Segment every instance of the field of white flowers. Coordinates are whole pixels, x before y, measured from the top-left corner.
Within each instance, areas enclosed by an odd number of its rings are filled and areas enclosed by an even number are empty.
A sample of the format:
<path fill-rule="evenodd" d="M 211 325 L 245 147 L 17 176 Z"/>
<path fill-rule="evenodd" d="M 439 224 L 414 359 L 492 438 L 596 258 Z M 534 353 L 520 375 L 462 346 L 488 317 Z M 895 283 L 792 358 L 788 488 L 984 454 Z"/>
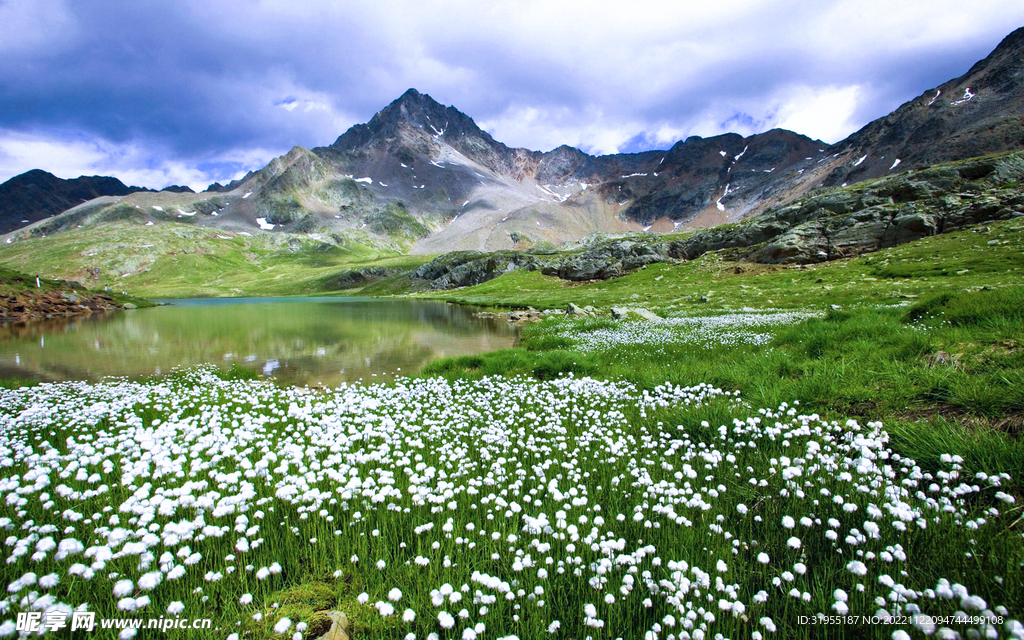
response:
<path fill-rule="evenodd" d="M 744 344 L 765 345 L 772 339 L 771 329 L 784 325 L 794 324 L 803 320 L 824 315 L 820 312 L 766 309 L 740 311 L 710 315 L 693 315 L 663 318 L 652 321 L 647 320 L 614 322 L 607 327 L 581 330 L 580 323 L 567 322 L 559 323 L 549 329 L 549 334 L 567 338 L 578 348 L 589 351 L 623 347 L 641 347 L 656 351 L 667 345 L 715 346 Z"/>
<path fill-rule="evenodd" d="M 102 617 L 132 616 L 214 618 L 209 638 L 315 637 L 309 620 L 292 619 L 279 600 L 283 590 L 315 580 L 337 595 L 333 606 L 354 620 L 353 638 L 772 638 L 846 636 L 891 638 L 1024 637 L 1020 598 L 992 599 L 1020 584 L 1022 568 L 1007 560 L 998 571 L 1000 541 L 1019 534 L 1020 505 L 1001 488 L 1009 476 L 964 475 L 955 450 L 931 471 L 891 451 L 882 423 L 828 422 L 792 406 L 752 409 L 737 396 L 705 385 L 639 390 L 626 383 L 567 378 L 546 382 L 489 378 L 471 382 L 401 379 L 390 385 L 346 386 L 330 391 L 278 387 L 266 381 L 225 381 L 211 369 L 197 369 L 151 382 L 60 383 L 0 392 L 0 527 L 4 534 L 0 636 L 13 636 L 18 612 L 87 609 Z"/>

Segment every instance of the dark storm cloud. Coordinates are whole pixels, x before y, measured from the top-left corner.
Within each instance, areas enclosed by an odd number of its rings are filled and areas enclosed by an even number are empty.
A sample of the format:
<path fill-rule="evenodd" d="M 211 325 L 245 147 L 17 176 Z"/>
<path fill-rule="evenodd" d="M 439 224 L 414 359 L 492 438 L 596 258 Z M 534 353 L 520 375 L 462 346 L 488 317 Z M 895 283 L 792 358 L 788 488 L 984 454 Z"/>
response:
<path fill-rule="evenodd" d="M 985 0 L 966 13 L 961 2 L 822 2 L 730 0 L 713 6 L 650 2 L 629 6 L 580 2 L 541 3 L 531 0 L 487 5 L 461 0 L 428 3 L 397 0 L 389 4 L 252 0 L 113 2 L 98 0 L 0 0 L 0 180 L 38 166 L 70 178 L 81 173 L 109 173 L 146 186 L 223 181 L 260 166 L 294 145 L 328 145 L 350 125 L 365 121 L 411 86 L 464 111 L 507 145 L 547 150 L 564 143 L 599 152 L 665 147 L 690 134 L 713 135 L 731 130 L 746 134 L 781 125 L 831 143 L 929 88 L 962 73 L 1024 19 L 1024 8 L 1015 2 Z"/>

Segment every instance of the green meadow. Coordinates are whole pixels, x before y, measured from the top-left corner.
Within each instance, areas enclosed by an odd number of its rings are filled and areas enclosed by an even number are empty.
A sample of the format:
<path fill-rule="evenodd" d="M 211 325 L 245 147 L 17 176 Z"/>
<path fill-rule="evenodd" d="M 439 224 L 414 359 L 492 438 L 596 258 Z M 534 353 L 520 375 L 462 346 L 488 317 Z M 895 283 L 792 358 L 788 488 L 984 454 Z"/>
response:
<path fill-rule="evenodd" d="M 1023 222 L 1018 219 L 945 235 L 847 260 L 797 267 L 740 263 L 712 253 L 692 262 L 655 264 L 614 280 L 576 284 L 516 270 L 479 286 L 426 292 L 407 273 L 426 260 L 353 246 L 350 252 L 259 237 L 215 238 L 208 229 L 120 226 L 101 246 L 85 229 L 4 249 L 4 265 L 74 279 L 95 262 L 104 284 L 151 296 L 347 293 L 425 297 L 500 309 L 594 307 L 588 318 L 552 313 L 525 328 L 515 349 L 434 361 L 416 377 L 327 389 L 284 387 L 238 365 L 226 373 L 200 368 L 145 380 L 0 385 L 0 487 L 5 535 L 0 635 L 14 635 L 18 614 L 87 608 L 105 619 L 213 618 L 212 628 L 189 637 L 317 639 L 331 628 L 330 612 L 343 612 L 352 638 L 667 638 L 1019 638 L 1024 632 L 1024 353 Z M 612 305 L 651 309 L 660 320 L 612 319 Z M 149 637 L 146 630 L 96 630 L 96 637 Z M 355 287 L 345 273 L 375 268 L 368 282 Z M 178 253 L 145 254 L 176 242 Z"/>

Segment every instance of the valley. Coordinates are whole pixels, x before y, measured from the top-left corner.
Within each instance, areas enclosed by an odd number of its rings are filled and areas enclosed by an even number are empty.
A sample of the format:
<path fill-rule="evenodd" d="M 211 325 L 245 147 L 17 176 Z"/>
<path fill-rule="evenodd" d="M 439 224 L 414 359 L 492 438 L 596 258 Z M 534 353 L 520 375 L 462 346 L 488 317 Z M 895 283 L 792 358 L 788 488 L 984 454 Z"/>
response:
<path fill-rule="evenodd" d="M 0 636 L 13 636 L 30 613 L 58 616 L 85 605 L 101 619 L 213 618 L 195 637 L 235 640 L 616 638 L 1024 638 L 1024 108 L 1024 28 L 971 68 L 832 146 L 784 129 L 681 140 L 668 149 L 596 157 L 565 145 L 544 153 L 505 146 L 457 110 L 412 89 L 328 146 L 293 150 L 231 184 L 153 192 L 89 180 L 69 185 L 36 173 L 6 186 L 45 185 L 52 197 L 29 211 L 19 190 L 0 243 L 0 296 L 20 308 L 38 297 L 54 315 L 90 314 L 88 327 L 8 319 L 0 345 L 0 494 L 6 505 Z M 85 202 L 67 202 L 84 187 L 111 190 Z M 179 307 L 142 309 L 164 299 L 196 298 Z M 130 629 L 101 637 L 149 637 Z"/>

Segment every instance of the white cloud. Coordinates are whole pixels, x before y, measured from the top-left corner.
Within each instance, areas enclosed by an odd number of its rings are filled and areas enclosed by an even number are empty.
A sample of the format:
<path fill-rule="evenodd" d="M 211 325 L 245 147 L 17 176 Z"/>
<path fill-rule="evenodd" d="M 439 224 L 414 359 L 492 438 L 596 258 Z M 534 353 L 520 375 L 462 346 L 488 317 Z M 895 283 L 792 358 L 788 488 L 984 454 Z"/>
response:
<path fill-rule="evenodd" d="M 85 175 L 115 176 L 127 185 L 159 189 L 172 185 L 186 185 L 197 191 L 203 190 L 215 181 L 226 182 L 243 176 L 247 171 L 261 168 L 273 157 L 278 154 L 266 149 L 243 149 L 229 150 L 214 159 L 219 167 L 232 166 L 239 167 L 226 176 L 221 172 L 203 171 L 195 167 L 202 162 L 169 158 L 160 150 L 136 143 L 116 143 L 86 136 L 64 136 L 52 134 L 30 134 L 0 130 L 0 183 L 31 168 L 41 168 L 61 178 L 70 179 Z"/>
<path fill-rule="evenodd" d="M 863 123 L 856 122 L 853 117 L 859 105 L 861 90 L 858 85 L 844 87 L 800 87 L 787 90 L 776 111 L 774 126 L 779 128 L 788 129 L 831 144 L 843 139 Z"/>
<path fill-rule="evenodd" d="M 484 4 L 470 0 L 304 1 L 183 0 L 136 3 L 129 12 L 110 3 L 57 0 L 0 0 L 0 50 L 30 64 L 0 65 L 0 85 L 13 88 L 0 96 L 0 176 L 39 167 L 60 174 L 105 173 L 146 186 L 230 180 L 197 168 L 213 162 L 262 163 L 292 146 L 327 145 L 354 123 L 363 122 L 411 86 L 467 113 L 502 143 L 544 151 L 566 143 L 596 153 L 613 153 L 641 138 L 664 148 L 690 135 L 751 134 L 780 126 L 832 143 L 938 83 L 960 74 L 1024 19 L 1024 5 L 1017 0 L 977 0 L 967 12 L 963 0 L 824 0 L 816 4 L 789 0 L 724 0 L 714 3 L 643 0 L 634 3 L 522 0 Z M 928 80 L 918 80 L 913 65 L 938 58 Z M 75 131 L 75 136 L 31 132 Z M 893 80 L 892 69 L 910 69 Z"/>
<path fill-rule="evenodd" d="M 642 131 L 642 124 L 634 121 L 619 121 L 617 117 L 608 118 L 599 107 L 587 106 L 582 111 L 565 107 L 553 108 L 539 108 L 528 106 L 514 105 L 495 118 L 479 121 L 479 126 L 490 133 L 497 140 L 505 142 L 515 139 L 517 145 L 532 150 L 548 151 L 564 144 L 583 149 L 593 154 L 617 153 L 628 141 Z"/>

